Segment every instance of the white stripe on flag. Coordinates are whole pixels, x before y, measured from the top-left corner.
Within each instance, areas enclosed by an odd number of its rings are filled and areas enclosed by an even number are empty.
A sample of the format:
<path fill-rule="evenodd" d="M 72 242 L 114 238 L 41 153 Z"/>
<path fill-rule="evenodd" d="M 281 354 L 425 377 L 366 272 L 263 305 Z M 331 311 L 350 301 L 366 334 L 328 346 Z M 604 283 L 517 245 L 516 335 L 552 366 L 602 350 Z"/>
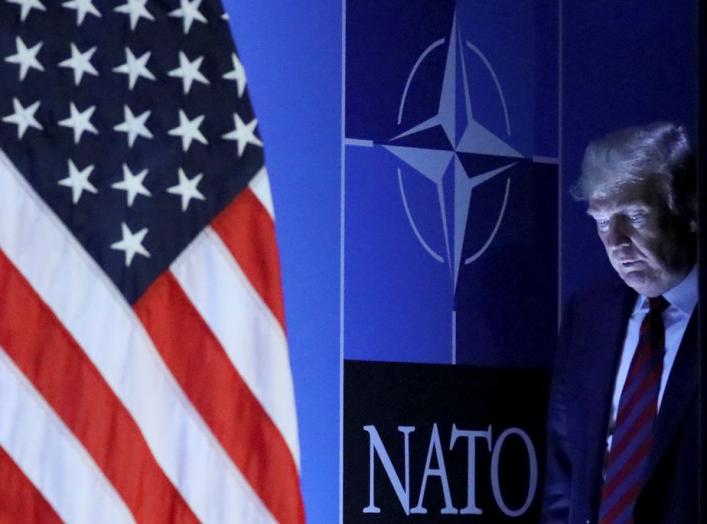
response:
<path fill-rule="evenodd" d="M 7 157 L 0 150 L 0 242 L 0 247 L 77 341 L 136 421 L 157 461 L 201 521 L 210 522 L 270 522 L 274 519 L 231 461 L 188 400 L 163 362 L 133 311 L 106 276 L 55 215 L 34 192 Z"/>
<path fill-rule="evenodd" d="M 2 347 L 0 347 L 0 444 L 64 521 L 82 523 L 101 523 L 134 522 L 132 515 L 112 486 L 78 440 L 56 415 L 40 394 L 15 365 Z"/>
<path fill-rule="evenodd" d="M 272 198 L 269 177 L 266 169 L 264 166 L 251 180 L 249 184 L 250 188 L 273 220 L 274 220 L 274 206 Z"/>
<path fill-rule="evenodd" d="M 280 324 L 252 286 L 216 232 L 210 226 L 203 231 L 171 266 L 172 272 L 184 291 L 210 328 L 245 382 L 273 421 L 287 443 L 297 466 L 299 469 L 299 446 L 295 413 L 293 384 L 290 370 L 287 341 Z M 214 289 L 220 289 L 219 294 L 210 293 Z"/>

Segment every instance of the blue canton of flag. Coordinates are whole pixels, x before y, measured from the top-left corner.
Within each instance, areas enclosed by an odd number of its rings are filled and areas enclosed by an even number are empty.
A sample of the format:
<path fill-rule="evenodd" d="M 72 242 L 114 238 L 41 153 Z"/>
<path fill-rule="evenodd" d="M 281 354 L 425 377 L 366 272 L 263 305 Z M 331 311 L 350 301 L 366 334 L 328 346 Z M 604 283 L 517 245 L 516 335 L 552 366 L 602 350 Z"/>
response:
<path fill-rule="evenodd" d="M 255 130 L 257 124 L 246 93 L 243 70 L 232 43 L 228 23 L 218 2 L 95 2 L 44 2 L 24 0 L 0 3 L 0 53 L 3 79 L 0 85 L 0 144 L 11 160 L 120 289 L 129 302 L 134 302 L 207 223 L 240 191 L 263 165 L 262 147 Z"/>

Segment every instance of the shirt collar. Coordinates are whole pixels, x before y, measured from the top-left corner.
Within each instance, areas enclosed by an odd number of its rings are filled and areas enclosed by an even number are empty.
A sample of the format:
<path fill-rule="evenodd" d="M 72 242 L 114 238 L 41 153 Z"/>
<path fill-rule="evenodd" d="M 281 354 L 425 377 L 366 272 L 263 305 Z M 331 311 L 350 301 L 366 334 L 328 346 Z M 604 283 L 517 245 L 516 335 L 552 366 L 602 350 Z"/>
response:
<path fill-rule="evenodd" d="M 698 274 L 697 265 L 695 265 L 685 278 L 676 286 L 664 293 L 663 296 L 671 305 L 676 307 L 681 311 L 689 316 L 692 312 L 698 301 Z M 648 309 L 647 297 L 641 295 L 637 304 L 639 309 L 644 310 Z"/>

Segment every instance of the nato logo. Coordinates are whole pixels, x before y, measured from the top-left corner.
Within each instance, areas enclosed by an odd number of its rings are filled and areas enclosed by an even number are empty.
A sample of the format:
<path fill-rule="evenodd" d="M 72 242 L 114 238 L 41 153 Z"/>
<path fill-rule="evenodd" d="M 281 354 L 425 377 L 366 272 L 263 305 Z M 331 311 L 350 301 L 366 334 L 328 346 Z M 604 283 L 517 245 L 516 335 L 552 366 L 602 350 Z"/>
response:
<path fill-rule="evenodd" d="M 546 365 L 554 340 L 557 318 L 557 169 L 551 133 L 537 123 L 539 108 L 553 104 L 538 92 L 537 36 L 531 24 L 536 12 L 523 12 L 514 1 L 492 8 L 481 2 L 430 8 L 429 3 L 401 2 L 381 7 L 378 3 L 352 2 L 347 4 L 345 46 L 345 133 L 343 249 L 344 319 L 345 358 L 450 363 L 469 363 L 493 366 Z"/>

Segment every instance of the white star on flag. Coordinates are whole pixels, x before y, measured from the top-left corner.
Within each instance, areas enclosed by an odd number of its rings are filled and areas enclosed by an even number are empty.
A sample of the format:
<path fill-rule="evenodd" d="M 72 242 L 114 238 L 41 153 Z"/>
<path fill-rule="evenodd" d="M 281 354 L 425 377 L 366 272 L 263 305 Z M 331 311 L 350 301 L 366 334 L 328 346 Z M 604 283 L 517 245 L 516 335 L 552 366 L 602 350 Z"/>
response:
<path fill-rule="evenodd" d="M 252 121 L 247 124 L 243 122 L 237 113 L 234 113 L 234 130 L 223 135 L 222 138 L 228 140 L 237 140 L 238 154 L 239 158 L 243 153 L 248 143 L 262 147 L 261 141 L 255 136 L 254 132 L 257 125 L 257 119 L 254 118 Z"/>
<path fill-rule="evenodd" d="M 8 3 L 15 4 L 21 7 L 21 13 L 20 18 L 23 23 L 32 9 L 36 9 L 42 11 L 46 11 L 46 7 L 38 0 L 6 0 Z"/>
<path fill-rule="evenodd" d="M 87 14 L 91 14 L 101 19 L 102 15 L 94 5 L 93 6 L 92 0 L 71 0 L 61 4 L 64 8 L 76 10 L 77 12 L 77 25 L 80 26 L 84 20 Z"/>
<path fill-rule="evenodd" d="M 127 165 L 123 163 L 123 180 L 115 183 L 111 185 L 112 188 L 126 191 L 127 201 L 128 207 L 131 207 L 135 199 L 138 194 L 148 197 L 150 197 L 151 193 L 144 185 L 144 180 L 149 171 L 145 169 L 134 175 Z"/>
<path fill-rule="evenodd" d="M 71 57 L 59 63 L 58 66 L 73 69 L 75 85 L 79 85 L 84 74 L 90 74 L 94 76 L 99 76 L 98 71 L 93 66 L 90 61 L 98 47 L 95 46 L 82 53 L 72 42 L 71 47 Z"/>
<path fill-rule="evenodd" d="M 146 126 L 145 123 L 151 114 L 150 110 L 144 112 L 138 116 L 134 115 L 129 107 L 126 105 L 124 108 L 124 116 L 125 120 L 121 123 L 115 126 L 113 130 L 120 132 L 125 132 L 127 135 L 129 147 L 132 147 L 137 137 L 140 136 L 148 139 L 152 139 L 153 135 Z"/>
<path fill-rule="evenodd" d="M 179 112 L 179 126 L 168 131 L 168 135 L 181 137 L 183 150 L 185 152 L 188 150 L 193 140 L 197 140 L 203 144 L 208 144 L 207 140 L 201 132 L 199 128 L 205 117 L 202 115 L 198 116 L 192 120 L 189 120 L 185 113 L 181 109 Z"/>
<path fill-rule="evenodd" d="M 43 41 L 38 43 L 29 49 L 18 35 L 15 40 L 16 46 L 16 54 L 5 57 L 5 62 L 17 64 L 20 66 L 20 81 L 24 80 L 29 69 L 33 68 L 43 72 L 44 68 L 37 58 L 37 55 L 43 45 Z"/>
<path fill-rule="evenodd" d="M 3 122 L 14 124 L 18 126 L 17 130 L 18 140 L 22 138 L 29 127 L 41 130 L 43 129 L 34 116 L 40 105 L 39 100 L 27 107 L 23 107 L 17 98 L 13 98 L 13 103 L 14 113 L 1 118 Z"/>
<path fill-rule="evenodd" d="M 69 172 L 69 176 L 63 179 L 58 182 L 59 185 L 71 188 L 72 192 L 72 200 L 73 204 L 78 204 L 84 190 L 95 194 L 99 192 L 96 188 L 88 179 L 94 169 L 95 165 L 90 165 L 80 171 L 78 169 L 74 164 L 72 160 L 68 160 Z"/>
<path fill-rule="evenodd" d="M 245 71 L 238 57 L 235 53 L 232 53 L 232 58 L 233 70 L 230 71 L 223 75 L 223 78 L 229 80 L 233 80 L 237 83 L 238 95 L 241 98 L 246 86 L 247 81 Z"/>
<path fill-rule="evenodd" d="M 167 188 L 168 193 L 181 196 L 182 212 L 186 211 L 191 200 L 191 199 L 195 198 L 199 200 L 205 200 L 205 196 L 198 190 L 197 186 L 203 177 L 203 173 L 199 173 L 191 179 L 189 179 L 180 167 L 178 174 L 179 182 L 177 185 Z"/>
<path fill-rule="evenodd" d="M 89 120 L 95 111 L 96 106 L 92 106 L 80 113 L 72 101 L 70 105 L 70 117 L 58 122 L 60 126 L 72 128 L 73 130 L 75 144 L 78 144 L 84 132 L 90 132 L 94 134 L 98 134 L 97 130 Z"/>
<path fill-rule="evenodd" d="M 181 7 L 169 13 L 169 16 L 174 17 L 183 18 L 183 26 L 184 34 L 187 35 L 195 19 L 196 20 L 203 23 L 207 23 L 207 19 L 203 15 L 198 9 L 202 1 L 203 0 L 180 0 Z"/>
<path fill-rule="evenodd" d="M 145 7 L 147 0 L 127 0 L 125 4 L 119 6 L 114 9 L 115 12 L 123 13 L 129 15 L 130 21 L 130 28 L 134 31 L 139 19 L 144 18 L 150 21 L 154 21 L 155 20 L 152 14 Z"/>
<path fill-rule="evenodd" d="M 135 255 L 139 254 L 149 258 L 150 254 L 144 247 L 142 243 L 145 237 L 148 232 L 148 228 L 144 228 L 133 234 L 125 223 L 121 223 L 122 237 L 120 241 L 111 244 L 111 249 L 125 252 L 125 266 L 129 268 Z"/>
<path fill-rule="evenodd" d="M 132 90 L 139 78 L 142 77 L 155 81 L 155 77 L 146 66 L 146 64 L 152 54 L 148 51 L 138 58 L 137 59 L 130 49 L 131 48 L 126 47 L 126 62 L 123 64 L 113 69 L 114 72 L 128 75 L 129 81 L 129 89 Z"/>
<path fill-rule="evenodd" d="M 208 85 L 209 81 L 199 70 L 204 59 L 204 56 L 197 57 L 192 63 L 184 53 L 180 51 L 179 56 L 180 67 L 168 72 L 168 76 L 182 78 L 183 84 L 184 94 L 188 94 L 194 81 L 197 81 Z"/>

